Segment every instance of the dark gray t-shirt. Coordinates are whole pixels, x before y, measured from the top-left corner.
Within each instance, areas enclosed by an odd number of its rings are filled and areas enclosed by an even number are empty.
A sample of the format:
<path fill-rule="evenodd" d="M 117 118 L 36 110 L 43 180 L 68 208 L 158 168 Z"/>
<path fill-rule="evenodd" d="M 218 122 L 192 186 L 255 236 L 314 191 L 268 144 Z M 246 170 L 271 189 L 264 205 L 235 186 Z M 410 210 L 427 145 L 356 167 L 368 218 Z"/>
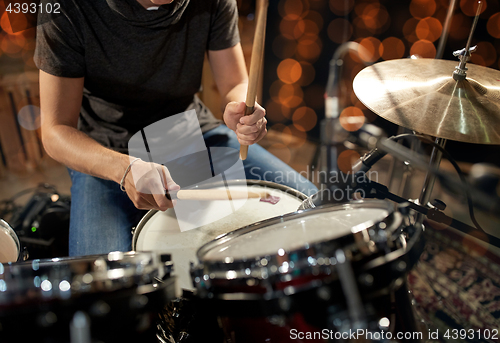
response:
<path fill-rule="evenodd" d="M 220 50 L 234 46 L 239 42 L 237 5 L 235 0 L 174 0 L 173 4 L 161 6 L 158 10 L 146 10 L 135 0 L 60 0 L 62 14 L 38 27 L 35 61 L 38 68 L 52 75 L 71 78 L 85 77 L 83 98 L 78 128 L 103 145 L 118 151 L 126 152 L 129 138 L 142 128 L 159 120 L 192 108 L 196 109 L 203 133 L 221 124 L 194 96 L 200 88 L 204 56 L 207 50 Z"/>

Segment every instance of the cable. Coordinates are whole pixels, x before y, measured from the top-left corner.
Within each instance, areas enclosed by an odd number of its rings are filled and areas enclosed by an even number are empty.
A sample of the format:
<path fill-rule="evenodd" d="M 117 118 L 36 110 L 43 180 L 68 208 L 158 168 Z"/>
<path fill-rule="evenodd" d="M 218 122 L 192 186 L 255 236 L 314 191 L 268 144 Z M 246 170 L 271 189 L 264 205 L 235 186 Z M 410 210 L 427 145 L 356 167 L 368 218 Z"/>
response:
<path fill-rule="evenodd" d="M 431 145 L 435 148 L 439 150 L 450 162 L 453 166 L 457 172 L 462 182 L 465 186 L 465 192 L 467 200 L 469 211 L 469 215 L 472 222 L 476 227 L 476 229 L 484 232 L 484 230 L 477 221 L 475 217 L 473 204 L 466 179 L 464 174 L 461 169 L 458 165 L 455 160 L 444 148 L 437 144 L 433 141 L 422 135 L 410 133 L 406 133 L 388 138 L 394 140 L 398 140 L 408 138 L 416 138 L 425 142 Z M 424 206 L 426 204 L 421 204 Z"/>

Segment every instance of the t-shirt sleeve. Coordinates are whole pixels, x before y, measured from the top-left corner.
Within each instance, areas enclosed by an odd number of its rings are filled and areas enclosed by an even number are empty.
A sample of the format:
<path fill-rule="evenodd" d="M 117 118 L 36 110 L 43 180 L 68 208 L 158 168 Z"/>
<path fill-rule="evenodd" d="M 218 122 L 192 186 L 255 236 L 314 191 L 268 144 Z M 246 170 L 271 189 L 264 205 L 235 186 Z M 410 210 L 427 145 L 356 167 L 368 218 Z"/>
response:
<path fill-rule="evenodd" d="M 208 50 L 223 50 L 234 46 L 240 42 L 239 30 L 238 29 L 238 13 L 236 0 L 217 0 L 216 10 L 213 16 L 209 37 Z"/>
<path fill-rule="evenodd" d="M 36 65 L 39 69 L 56 76 L 74 78 L 85 76 L 84 50 L 82 40 L 82 38 L 76 33 L 78 29 L 73 26 L 76 19 L 71 20 L 65 13 L 54 18 L 39 18 L 38 21 L 44 23 L 37 26 L 36 49 L 35 47 L 34 60 Z M 38 14 L 41 16 L 50 16 L 50 14 Z"/>

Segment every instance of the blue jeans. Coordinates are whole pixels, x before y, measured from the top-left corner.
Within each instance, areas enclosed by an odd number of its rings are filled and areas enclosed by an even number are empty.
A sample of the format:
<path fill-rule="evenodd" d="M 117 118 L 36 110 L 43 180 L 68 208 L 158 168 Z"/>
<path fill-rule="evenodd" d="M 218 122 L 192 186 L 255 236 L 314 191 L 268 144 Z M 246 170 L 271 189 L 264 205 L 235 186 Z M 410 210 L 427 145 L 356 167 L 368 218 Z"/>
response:
<path fill-rule="evenodd" d="M 72 182 L 71 193 L 72 197 L 69 244 L 69 256 L 78 256 L 107 253 L 111 251 L 130 251 L 132 238 L 131 230 L 147 212 L 136 208 L 125 193 L 121 191 L 119 185 L 112 181 L 102 179 L 87 175 L 70 169 L 69 171 Z M 258 145 L 249 146 L 248 158 L 244 161 L 245 173 L 248 179 L 255 179 L 272 181 L 286 185 L 309 195 L 316 193 L 317 189 L 314 185 L 283 162 Z M 203 134 L 207 147 L 229 147 L 239 150 L 239 145 L 235 133 L 223 125 L 222 125 Z"/>

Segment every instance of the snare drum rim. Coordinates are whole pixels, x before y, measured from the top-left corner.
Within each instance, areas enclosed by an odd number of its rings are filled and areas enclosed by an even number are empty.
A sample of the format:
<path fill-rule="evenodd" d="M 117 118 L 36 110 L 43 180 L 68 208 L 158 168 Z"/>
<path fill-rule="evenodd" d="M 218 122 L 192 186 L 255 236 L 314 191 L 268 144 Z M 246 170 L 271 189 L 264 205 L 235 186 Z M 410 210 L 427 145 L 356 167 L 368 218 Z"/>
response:
<path fill-rule="evenodd" d="M 11 236 L 15 243 L 17 250 L 17 260 L 15 261 L 20 261 L 22 253 L 21 252 L 21 247 L 20 242 L 17 235 L 13 229 L 5 220 L 1 219 L 0 220 L 0 227 L 1 229 L 5 229 L 10 236 Z"/>
<path fill-rule="evenodd" d="M 230 240 L 253 231 L 269 226 L 285 222 L 292 219 L 296 219 L 319 213 L 331 212 L 333 210 L 343 210 L 359 208 L 380 208 L 388 211 L 387 219 L 394 214 L 395 210 L 394 205 L 385 200 L 359 200 L 346 203 L 338 204 L 328 204 L 309 209 L 301 210 L 292 213 L 286 214 L 255 223 L 227 233 L 222 235 L 200 247 L 197 252 L 197 258 L 200 263 L 215 263 L 224 261 L 204 261 L 203 257 L 207 252 L 220 245 Z M 358 232 L 364 231 L 378 224 L 372 220 L 370 220 L 356 226 Z M 310 244 L 309 247 L 314 247 L 315 245 L 331 241 L 332 240 Z M 347 235 L 335 238 L 334 240 L 353 234 L 351 231 Z M 273 255 L 272 253 L 265 256 Z M 297 251 L 293 250 L 290 253 Z"/>
<path fill-rule="evenodd" d="M 286 280 L 300 276 L 324 274 L 333 276 L 335 272 L 335 262 L 331 262 L 334 252 L 340 248 L 347 252 L 355 248 L 361 251 L 360 247 L 366 242 L 358 242 L 359 235 L 370 238 L 366 243 L 373 243 L 371 231 L 376 235 L 381 228 L 387 228 L 386 234 L 392 233 L 404 224 L 402 215 L 397 211 L 392 203 L 382 200 L 361 200 L 341 204 L 325 205 L 312 209 L 308 209 L 270 219 L 233 231 L 206 244 L 199 249 L 197 255 L 199 263 L 191 269 L 192 278 L 200 296 L 214 296 L 212 285 L 212 280 L 223 280 L 237 286 L 246 284 L 246 280 L 253 279 L 257 281 L 271 292 L 265 296 L 273 298 L 276 292 L 273 285 L 281 280 Z M 377 222 L 371 220 L 358 225 L 355 233 L 351 232 L 343 236 L 324 241 L 308 244 L 307 248 L 303 247 L 293 250 L 286 251 L 282 257 L 276 253 L 226 261 L 216 260 L 203 260 L 204 254 L 213 248 L 231 239 L 268 226 L 285 222 L 291 219 L 296 219 L 319 213 L 330 212 L 334 209 L 343 210 L 354 208 L 380 208 L 388 211 L 387 217 Z M 314 281 L 299 287 L 292 287 L 286 292 L 293 293 L 314 287 Z M 294 266 L 283 270 L 281 268 L 283 261 L 294 262 Z M 247 294 L 236 293 L 235 296 L 246 298 Z M 375 246 L 371 253 L 376 253 L 379 249 Z M 221 296 L 226 297 L 225 292 L 220 292 Z M 249 294 L 250 298 L 256 294 Z M 315 260 L 310 262 L 309 258 Z M 261 263 L 265 259 L 265 264 Z M 382 227 L 381 223 L 386 224 Z"/>
<path fill-rule="evenodd" d="M 240 185 L 246 182 L 246 186 L 252 186 L 256 185 L 270 188 L 280 190 L 297 198 L 302 201 L 306 200 L 309 197 L 303 193 L 288 186 L 287 186 L 269 181 L 262 180 L 242 179 L 238 179 L 236 180 L 227 180 L 226 182 L 228 186 Z M 159 211 L 154 209 L 148 211 L 146 215 L 140 220 L 136 227 L 132 228 L 132 250 L 136 251 L 137 247 L 137 242 L 139 237 L 147 222 Z M 211 188 L 214 186 L 220 187 L 223 183 L 220 181 L 207 184 L 203 184 L 202 187 L 198 186 L 192 187 L 192 189 L 202 189 Z"/>

